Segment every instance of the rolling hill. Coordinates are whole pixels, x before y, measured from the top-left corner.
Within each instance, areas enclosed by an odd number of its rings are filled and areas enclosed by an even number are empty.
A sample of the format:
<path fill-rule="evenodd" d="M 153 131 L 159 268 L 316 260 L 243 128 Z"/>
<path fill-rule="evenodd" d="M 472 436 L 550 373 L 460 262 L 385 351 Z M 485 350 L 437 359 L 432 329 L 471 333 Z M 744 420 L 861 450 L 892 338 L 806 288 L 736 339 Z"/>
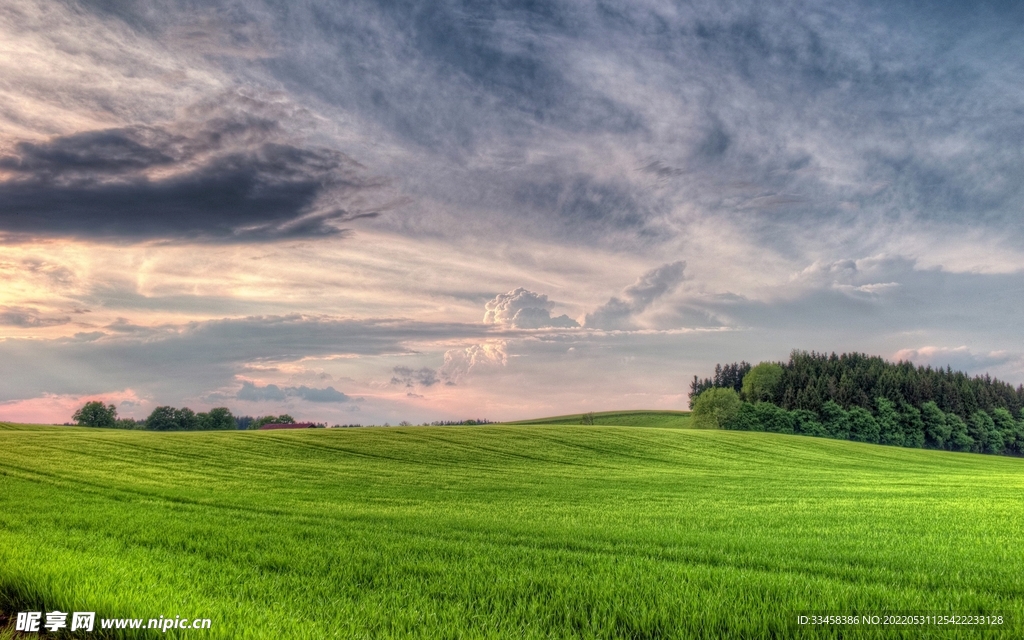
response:
<path fill-rule="evenodd" d="M 549 424 L 463 427 L 164 433 L 50 427 L 3 431 L 0 450 L 0 609 L 10 616 L 19 611 L 94 611 L 101 617 L 199 616 L 213 620 L 204 632 L 171 631 L 168 636 L 215 638 L 609 638 L 838 637 L 838 631 L 795 626 L 799 612 L 846 614 L 936 612 L 1004 615 L 992 638 L 1024 635 L 1024 501 L 1024 459 L 899 448 L 768 433 Z M 943 630 L 910 626 L 845 629 L 843 635 L 920 638 Z"/>

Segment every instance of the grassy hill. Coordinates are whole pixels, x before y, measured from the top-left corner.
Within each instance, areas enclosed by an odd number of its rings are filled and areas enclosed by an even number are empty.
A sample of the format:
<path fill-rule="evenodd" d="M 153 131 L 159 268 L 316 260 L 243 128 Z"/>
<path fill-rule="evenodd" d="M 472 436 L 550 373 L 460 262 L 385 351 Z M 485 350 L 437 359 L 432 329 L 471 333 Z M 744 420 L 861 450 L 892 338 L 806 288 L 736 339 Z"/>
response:
<path fill-rule="evenodd" d="M 635 426 L 657 428 L 690 428 L 691 412 L 675 411 L 661 411 L 638 410 L 632 411 L 597 412 L 589 414 L 575 414 L 558 416 L 506 423 L 514 425 L 578 425 L 583 424 L 584 416 L 588 415 L 592 417 L 594 425 L 615 426 Z"/>
<path fill-rule="evenodd" d="M 897 448 L 777 434 L 626 427 L 494 426 L 185 433 L 43 428 L 3 431 L 0 439 L 0 609 L 7 613 L 25 610 L 97 611 L 97 617 L 209 617 L 209 631 L 179 632 L 177 637 L 230 638 L 742 638 L 827 635 L 793 627 L 801 610 L 839 614 L 931 611 L 1004 614 L 1004 630 L 986 638 L 1024 636 L 1024 460 Z M 926 637 L 935 630 L 887 626 L 878 637 Z M 938 637 L 964 637 L 963 628 Z"/>

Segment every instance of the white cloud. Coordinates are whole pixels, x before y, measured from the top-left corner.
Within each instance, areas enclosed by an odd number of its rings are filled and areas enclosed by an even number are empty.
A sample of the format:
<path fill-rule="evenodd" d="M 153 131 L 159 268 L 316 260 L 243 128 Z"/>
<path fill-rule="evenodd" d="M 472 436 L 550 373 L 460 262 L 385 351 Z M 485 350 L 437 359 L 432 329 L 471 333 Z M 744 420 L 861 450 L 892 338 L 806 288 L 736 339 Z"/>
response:
<path fill-rule="evenodd" d="M 532 292 L 521 287 L 504 294 L 499 294 L 485 305 L 484 323 L 501 325 L 519 329 L 564 328 L 579 327 L 578 323 L 564 314 L 553 318 L 550 312 L 554 305 L 545 295 Z"/>
<path fill-rule="evenodd" d="M 438 375 L 449 383 L 456 384 L 475 370 L 492 370 L 506 366 L 508 362 L 508 341 L 501 340 L 473 345 L 465 348 L 447 350 L 444 355 L 444 363 L 438 370 Z"/>

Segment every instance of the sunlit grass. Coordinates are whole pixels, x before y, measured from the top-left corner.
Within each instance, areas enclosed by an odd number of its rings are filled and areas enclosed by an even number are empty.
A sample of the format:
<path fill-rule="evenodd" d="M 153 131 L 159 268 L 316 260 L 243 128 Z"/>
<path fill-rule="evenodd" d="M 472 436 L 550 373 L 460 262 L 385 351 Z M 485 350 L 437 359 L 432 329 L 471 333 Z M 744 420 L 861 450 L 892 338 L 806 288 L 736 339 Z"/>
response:
<path fill-rule="evenodd" d="M 93 610 L 100 616 L 211 617 L 214 629 L 190 634 L 226 638 L 458 638 L 660 638 L 777 637 L 797 634 L 791 623 L 798 611 L 1004 613 L 1010 622 L 1005 637 L 1024 635 L 1024 460 L 898 448 L 762 433 L 572 426 L 492 426 L 250 432 L 158 433 L 47 427 L 3 431 L 0 448 L 0 609 Z M 882 636 L 923 637 L 922 629 L 889 629 Z"/>

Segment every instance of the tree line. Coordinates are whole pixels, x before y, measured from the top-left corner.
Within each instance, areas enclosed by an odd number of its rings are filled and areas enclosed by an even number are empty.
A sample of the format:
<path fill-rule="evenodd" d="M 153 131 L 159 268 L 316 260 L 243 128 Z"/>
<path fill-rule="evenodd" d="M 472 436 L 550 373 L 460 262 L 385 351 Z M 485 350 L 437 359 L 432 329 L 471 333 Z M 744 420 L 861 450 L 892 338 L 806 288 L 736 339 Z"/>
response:
<path fill-rule="evenodd" d="M 99 401 L 90 401 L 76 411 L 72 418 L 75 424 L 80 426 L 131 429 L 140 429 L 156 431 L 198 431 L 213 430 L 258 429 L 267 424 L 293 424 L 297 421 L 288 414 L 255 417 L 249 416 L 234 416 L 228 408 L 222 407 L 214 408 L 207 412 L 195 412 L 187 407 L 177 408 L 169 406 L 157 406 L 146 419 L 118 418 L 116 408 L 113 404 L 106 405 Z"/>
<path fill-rule="evenodd" d="M 986 375 L 971 377 L 961 372 L 917 366 L 907 362 L 890 363 L 879 357 L 856 353 L 839 355 L 794 351 L 788 363 L 764 362 L 753 367 L 745 362 L 716 367 L 714 378 L 694 378 L 690 391 L 695 426 L 799 434 L 910 447 L 920 447 L 993 454 L 1024 455 L 1024 386 L 1015 387 Z M 737 372 L 745 372 L 737 383 Z"/>

